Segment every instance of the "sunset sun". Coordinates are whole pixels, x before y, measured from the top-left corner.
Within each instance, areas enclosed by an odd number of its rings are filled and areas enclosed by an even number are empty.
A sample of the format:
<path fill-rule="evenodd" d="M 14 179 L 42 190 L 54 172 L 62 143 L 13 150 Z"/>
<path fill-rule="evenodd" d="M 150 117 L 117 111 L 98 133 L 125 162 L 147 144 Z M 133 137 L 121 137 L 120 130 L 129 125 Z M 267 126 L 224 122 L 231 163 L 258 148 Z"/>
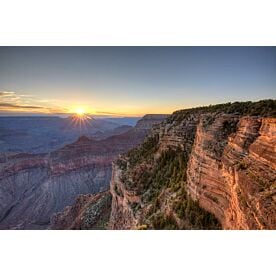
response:
<path fill-rule="evenodd" d="M 81 107 L 75 107 L 77 108 L 73 109 L 73 115 L 71 118 L 72 125 L 79 128 L 80 129 L 84 129 L 91 125 L 90 124 L 91 117 L 87 114 L 87 110 L 85 108 Z"/>
<path fill-rule="evenodd" d="M 79 116 L 81 117 L 84 116 L 85 112 L 84 108 L 79 107 L 79 108 L 76 109 L 75 113 Z"/>

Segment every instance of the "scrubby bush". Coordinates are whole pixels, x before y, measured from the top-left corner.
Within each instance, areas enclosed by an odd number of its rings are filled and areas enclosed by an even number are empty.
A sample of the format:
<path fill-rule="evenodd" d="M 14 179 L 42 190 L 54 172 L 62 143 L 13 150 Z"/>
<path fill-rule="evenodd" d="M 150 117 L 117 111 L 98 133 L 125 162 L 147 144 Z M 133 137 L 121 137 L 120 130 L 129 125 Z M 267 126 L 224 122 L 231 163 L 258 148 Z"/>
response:
<path fill-rule="evenodd" d="M 178 229 L 178 226 L 175 220 L 172 216 L 165 215 L 162 213 L 157 213 L 152 219 L 152 224 L 154 229 L 161 230 L 174 230 Z"/>
<path fill-rule="evenodd" d="M 184 188 L 180 190 L 180 196 L 173 206 L 176 213 L 180 219 L 184 219 L 187 223 L 186 227 L 189 229 L 219 229 L 221 228 L 220 224 L 214 215 L 201 208 L 198 202 L 193 200 L 186 192 Z"/>
<path fill-rule="evenodd" d="M 130 164 L 130 167 L 132 167 L 139 162 L 143 161 L 141 160 L 146 160 L 150 157 L 152 156 L 152 155 L 156 150 L 158 146 L 158 143 L 159 139 L 158 135 L 153 135 L 155 136 L 150 136 L 146 138 L 143 144 L 127 152 L 126 157 L 127 157 Z"/>

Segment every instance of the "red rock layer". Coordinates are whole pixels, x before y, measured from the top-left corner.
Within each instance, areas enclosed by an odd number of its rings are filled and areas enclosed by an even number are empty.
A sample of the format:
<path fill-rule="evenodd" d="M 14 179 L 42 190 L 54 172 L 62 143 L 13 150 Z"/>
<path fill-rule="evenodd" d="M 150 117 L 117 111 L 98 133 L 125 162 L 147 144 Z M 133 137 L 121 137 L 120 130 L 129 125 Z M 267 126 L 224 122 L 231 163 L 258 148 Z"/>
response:
<path fill-rule="evenodd" d="M 237 126 L 237 130 L 224 140 L 219 139 L 220 126 L 227 120 L 227 122 L 237 120 L 233 117 L 227 118 L 217 118 L 209 128 L 205 129 L 199 124 L 193 149 L 191 155 L 187 172 L 188 182 L 188 191 L 194 199 L 198 199 L 201 206 L 214 214 L 221 222 L 224 229 L 276 229 L 276 207 L 275 203 L 276 183 L 275 165 L 276 149 L 276 119 L 270 119 L 254 117 L 245 117 L 240 119 Z M 211 149 L 220 149 L 221 146 L 222 155 L 217 157 Z"/>
<path fill-rule="evenodd" d="M 161 152 L 169 148 L 176 148 L 190 153 L 188 162 L 186 190 L 193 199 L 198 201 L 201 207 L 215 215 L 224 229 L 276 229 L 276 118 L 246 117 L 229 114 L 209 114 L 199 114 L 189 116 L 181 121 L 168 121 L 154 128 L 151 135 L 158 135 L 158 142 L 154 157 L 157 163 Z M 112 206 L 110 225 L 110 229 L 135 229 L 141 220 L 141 217 L 147 208 L 135 191 L 128 188 L 127 182 L 133 180 L 128 178 L 128 168 L 123 169 L 115 162 L 113 169 L 111 182 Z M 135 214 L 133 206 L 139 202 L 142 212 Z M 140 163 L 139 168 L 147 171 L 147 163 Z M 163 201 L 162 206 L 166 205 Z"/>

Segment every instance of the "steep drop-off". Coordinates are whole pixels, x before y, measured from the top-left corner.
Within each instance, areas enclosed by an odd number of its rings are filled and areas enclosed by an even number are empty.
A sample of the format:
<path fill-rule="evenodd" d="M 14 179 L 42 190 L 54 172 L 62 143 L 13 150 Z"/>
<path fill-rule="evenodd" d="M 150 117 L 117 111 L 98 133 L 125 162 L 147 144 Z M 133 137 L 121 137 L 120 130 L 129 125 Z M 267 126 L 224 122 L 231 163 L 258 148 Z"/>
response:
<path fill-rule="evenodd" d="M 276 229 L 276 100 L 266 100 L 254 103 L 250 102 L 217 105 L 178 111 L 174 113 L 162 123 L 155 127 L 142 145 L 121 156 L 113 165 L 111 185 L 112 203 L 112 208 L 109 228 L 114 229 L 261 229 Z"/>
<path fill-rule="evenodd" d="M 146 127 L 140 127 L 143 122 L 143 118 L 139 122 L 139 127 L 135 127 L 126 132 L 119 135 L 115 135 L 102 140 L 95 140 L 82 135 L 76 142 L 48 154 L 30 154 L 22 153 L 18 154 L 6 153 L 0 154 L 0 229 L 44 229 L 49 227 L 52 215 L 63 210 L 67 206 L 72 205 L 75 201 L 77 196 L 84 194 L 93 194 L 108 190 L 111 176 L 111 163 L 117 158 L 119 154 L 123 153 L 141 143 L 149 131 L 148 118 Z M 152 123 L 160 122 L 161 120 L 152 116 Z"/>

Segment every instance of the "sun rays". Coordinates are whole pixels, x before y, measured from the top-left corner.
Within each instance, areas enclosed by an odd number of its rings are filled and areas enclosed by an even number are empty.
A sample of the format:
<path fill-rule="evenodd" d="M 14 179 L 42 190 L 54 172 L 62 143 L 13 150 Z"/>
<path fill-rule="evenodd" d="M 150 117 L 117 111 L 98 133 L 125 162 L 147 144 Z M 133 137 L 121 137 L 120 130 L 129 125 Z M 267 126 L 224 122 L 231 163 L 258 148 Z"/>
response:
<path fill-rule="evenodd" d="M 71 122 L 73 126 L 79 128 L 81 130 L 88 128 L 91 124 L 92 117 L 85 113 L 85 109 L 81 107 L 79 107 L 75 109 L 75 113 L 71 116 Z"/>

